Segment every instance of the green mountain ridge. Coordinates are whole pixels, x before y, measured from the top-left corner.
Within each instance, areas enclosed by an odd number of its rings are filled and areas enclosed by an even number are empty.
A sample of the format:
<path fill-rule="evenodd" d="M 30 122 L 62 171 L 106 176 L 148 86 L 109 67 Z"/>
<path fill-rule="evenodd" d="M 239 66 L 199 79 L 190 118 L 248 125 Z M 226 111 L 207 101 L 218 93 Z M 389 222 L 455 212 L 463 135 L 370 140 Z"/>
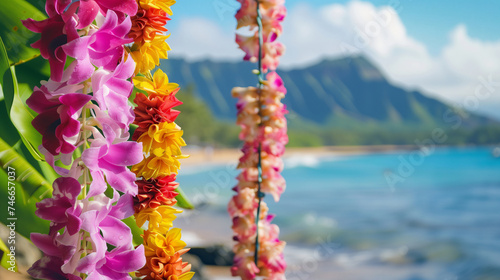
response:
<path fill-rule="evenodd" d="M 283 79 L 288 92 L 283 100 L 291 114 L 287 115 L 291 146 L 347 145 L 398 144 L 414 145 L 416 140 L 430 138 L 435 128 L 446 132 L 447 138 L 446 145 L 478 144 L 494 144 L 499 142 L 500 136 L 499 122 L 487 117 L 454 108 L 417 90 L 408 90 L 392 84 L 375 65 L 362 56 L 327 60 L 301 69 L 277 70 Z M 236 86 L 255 86 L 257 79 L 251 72 L 256 65 L 246 62 L 216 62 L 208 60 L 193 62 L 172 58 L 162 62 L 161 68 L 168 74 L 171 81 L 178 83 L 190 93 L 183 108 L 190 110 L 191 114 L 181 114 L 179 124 L 186 128 L 186 135 L 190 135 L 192 143 L 226 146 L 236 146 L 240 143 L 236 136 L 239 130 L 234 124 L 236 117 L 236 100 L 231 95 L 231 89 Z M 195 111 L 189 104 L 193 102 L 197 103 Z M 184 95 L 178 95 L 182 102 Z"/>
<path fill-rule="evenodd" d="M 288 70 L 278 70 L 288 90 L 287 97 L 283 100 L 290 112 L 298 117 L 321 127 L 335 127 L 340 121 L 350 123 L 373 123 L 384 127 L 393 126 L 429 127 L 446 123 L 446 115 L 455 110 L 448 105 L 415 90 L 407 90 L 391 84 L 377 67 L 363 56 L 326 60 L 307 68 Z M 195 94 L 207 104 L 218 119 L 225 120 L 234 120 L 236 116 L 235 99 L 230 96 L 231 89 L 236 86 L 251 86 L 256 84 L 256 77 L 250 73 L 255 65 L 247 62 L 217 62 L 206 60 L 191 63 L 181 59 L 172 58 L 163 62 L 161 67 L 169 76 L 171 80 L 177 82 L 183 87 L 194 86 Z M 486 117 L 461 111 L 464 120 L 462 125 L 469 127 L 496 123 L 496 121 Z"/>

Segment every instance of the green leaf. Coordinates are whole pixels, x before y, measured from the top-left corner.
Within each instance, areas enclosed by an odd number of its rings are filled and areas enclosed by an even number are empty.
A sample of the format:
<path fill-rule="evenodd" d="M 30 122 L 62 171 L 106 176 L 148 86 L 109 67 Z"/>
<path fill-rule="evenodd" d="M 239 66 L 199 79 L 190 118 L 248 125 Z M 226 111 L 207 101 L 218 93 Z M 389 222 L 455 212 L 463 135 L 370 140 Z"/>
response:
<path fill-rule="evenodd" d="M 18 154 L 22 156 L 50 182 L 53 182 L 59 176 L 54 170 L 47 162 L 43 161 L 39 161 L 32 157 L 31 154 L 26 147 L 22 142 L 17 129 L 11 122 L 10 117 L 7 113 L 5 103 L 4 101 L 0 101 L 0 119 L 2 120 L 0 123 L 0 138 L 4 141 L 10 146 L 14 147 Z"/>
<path fill-rule="evenodd" d="M 7 109 L 11 120 L 21 136 L 21 139 L 34 158 L 39 161 L 44 160 L 43 155 L 38 151 L 37 147 L 41 145 L 42 141 L 42 135 L 33 127 L 31 123 L 35 116 L 30 111 L 28 107 L 23 103 L 20 97 L 20 91 L 26 92 L 27 91 L 31 91 L 27 84 L 18 84 L 14 67 L 12 66 L 10 70 L 13 84 L 12 90 L 7 84 L 4 88 L 4 92 Z"/>
<path fill-rule="evenodd" d="M 0 36 L 0 86 L 3 85 L 3 78 L 5 73 L 9 68 L 10 67 L 9 64 L 8 56 L 2 39 Z M 2 99 L 3 97 L 3 91 L 2 93 Z M 1 88 L 0 90 L 1 92 Z"/>
<path fill-rule="evenodd" d="M 15 94 L 13 106 L 11 109 L 10 114 L 11 119 L 18 130 L 22 140 L 26 147 L 34 158 L 39 161 L 44 161 L 44 156 L 38 151 L 38 147 L 42 144 L 42 135 L 32 126 L 32 122 L 35 117 L 34 112 L 30 110 L 27 106 L 21 99 L 20 95 L 24 93 L 25 96 L 28 91 L 31 96 L 32 89 L 26 84 L 19 84 L 18 90 Z"/>
<path fill-rule="evenodd" d="M 18 85 L 15 69 L 12 65 L 9 72 L 8 70 L 2 75 L 1 86 L 3 92 L 5 104 L 10 119 L 18 131 L 22 141 L 35 159 L 40 161 L 43 160 L 43 156 L 38 152 L 37 148 L 42 142 L 42 137 L 31 124 L 31 122 L 34 118 L 33 114 L 20 98 L 20 92 L 22 92 L 24 96 L 31 94 L 31 90 L 28 85 L 24 84 Z M 5 47 L 0 40 L 0 71 L 5 68 L 6 61 L 5 60 Z"/>
<path fill-rule="evenodd" d="M 143 239 L 141 235 L 143 234 L 144 230 L 138 227 L 135 220 L 133 216 L 132 216 L 123 220 L 123 221 L 131 230 L 133 237 L 133 242 L 134 246 L 136 246 L 142 244 L 143 244 Z"/>
<path fill-rule="evenodd" d="M 179 193 L 175 198 L 176 198 L 177 202 L 176 206 L 186 209 L 193 209 L 195 208 L 186 196 L 180 187 L 178 187 L 175 191 Z"/>
<path fill-rule="evenodd" d="M 8 269 L 12 267 L 8 262 L 10 257 L 6 255 L 10 253 L 10 251 L 4 242 L 0 239 L 0 253 L 2 253 L 1 256 L 0 265 L 6 269 Z M 17 271 L 17 265 L 15 265 L 15 271 Z"/>
<path fill-rule="evenodd" d="M 48 182 L 54 182 L 57 178 L 61 177 L 60 175 L 56 173 L 56 172 L 47 162 L 43 161 L 39 161 L 38 163 L 40 168 L 42 172 L 43 177 L 47 179 Z"/>
<path fill-rule="evenodd" d="M 3 89 L 2 89 L 4 82 L 3 83 L 5 73 L 9 68 L 9 63 L 7 53 L 4 46 L 2 38 L 0 36 L 0 94 L 2 102 L 4 99 Z"/>
<path fill-rule="evenodd" d="M 50 222 L 39 218 L 35 215 L 36 207 L 36 203 L 46 197 L 52 196 L 52 185 L 44 179 L 33 167 L 10 146 L 0 139 L 0 164 L 3 168 L 0 171 L 0 182 L 4 182 L 0 190 L 0 195 L 4 200 L 3 206 L 7 206 L 6 201 L 9 195 L 8 186 L 8 182 L 13 182 L 15 185 L 15 216 L 17 219 L 17 224 L 16 231 L 21 235 L 29 239 L 31 233 L 34 232 L 44 233 L 48 232 Z M 5 208 L 4 211 L 0 211 L 0 222 L 8 225 L 10 216 Z M 7 171 L 15 171 L 14 181 L 9 181 Z"/>
<path fill-rule="evenodd" d="M 38 201 L 51 195 L 52 191 L 52 186 L 25 158 L 20 155 L 2 139 L 0 139 L 0 165 L 4 168 L 10 167 L 16 169 L 16 179 L 21 185 L 23 191 L 25 192 L 27 199 L 33 198 Z M 7 180 L 3 180 L 2 182 L 7 182 Z"/>
<path fill-rule="evenodd" d="M 48 234 L 50 222 L 40 218 L 35 215 L 36 208 L 36 204 L 39 200 L 39 194 L 30 197 L 24 189 L 25 183 L 23 182 L 16 182 L 15 199 L 15 205 L 14 203 L 15 210 L 14 214 L 17 219 L 16 224 L 16 233 L 29 239 L 31 233 L 35 232 Z M 6 210 L 0 211 L 0 222 L 7 225 L 10 221 L 7 219 L 11 217 Z M 6 201 L 9 194 L 8 191 L 7 184 L 4 184 L 0 189 L 0 196 Z M 8 182 L 8 177 L 6 171 L 2 169 L 0 172 L 0 179 L 3 182 Z M 1 205 L 7 207 L 6 203 Z M 16 173 L 17 177 L 20 173 Z M 16 172 L 20 171 L 16 169 Z"/>
<path fill-rule="evenodd" d="M 0 5 L 0 36 L 3 40 L 9 59 L 9 65 L 16 65 L 30 60 L 40 55 L 39 50 L 31 48 L 30 44 L 34 42 L 39 38 L 38 34 L 32 32 L 23 26 L 21 21 L 30 18 L 37 20 L 42 20 L 47 17 L 39 10 L 25 0 L 16 0 L 14 1 L 2 1 Z"/>
<path fill-rule="evenodd" d="M 45 13 L 45 0 L 25 0 L 29 3 L 36 8 L 42 13 Z"/>
<path fill-rule="evenodd" d="M 7 112 L 4 99 L 0 102 L 0 120 L 2 120 L 0 123 L 0 138 L 2 138 L 8 145 L 12 146 L 16 144 L 20 139 L 20 137 L 17 130 L 10 120 L 10 116 Z"/>
<path fill-rule="evenodd" d="M 42 137 L 31 124 L 32 121 L 35 117 L 26 105 L 22 101 L 20 97 L 20 91 L 24 92 L 32 90 L 25 84 L 18 84 L 14 67 L 10 67 L 10 76 L 8 71 L 4 78 L 10 78 L 13 83 L 8 83 L 4 80 L 4 85 L 3 87 L 5 99 L 5 104 L 11 120 L 18 131 L 22 141 L 35 159 L 40 161 L 44 159 L 43 155 L 39 153 L 37 148 L 42 142 Z"/>
<path fill-rule="evenodd" d="M 48 60 L 46 60 L 40 56 L 23 64 L 21 64 L 16 66 L 16 75 L 18 79 L 18 83 L 24 83 L 28 84 L 30 88 L 34 88 L 36 86 L 40 87 L 40 81 L 44 80 L 45 81 L 49 80 L 50 74 L 50 68 Z M 24 96 L 21 96 L 22 100 L 25 101 Z"/>

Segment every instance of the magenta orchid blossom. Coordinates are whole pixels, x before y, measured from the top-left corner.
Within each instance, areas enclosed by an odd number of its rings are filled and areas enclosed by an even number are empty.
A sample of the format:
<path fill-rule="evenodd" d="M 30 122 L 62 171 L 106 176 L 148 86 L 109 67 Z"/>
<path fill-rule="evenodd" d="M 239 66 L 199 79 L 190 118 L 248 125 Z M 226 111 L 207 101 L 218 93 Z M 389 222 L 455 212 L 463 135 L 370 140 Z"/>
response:
<path fill-rule="evenodd" d="M 26 104 L 38 114 L 31 123 L 42 136 L 42 145 L 38 148 L 49 164 L 62 176 L 54 181 L 52 197 L 38 201 L 36 215 L 51 222 L 49 234 L 32 233 L 31 240 L 45 255 L 27 271 L 33 277 L 47 279 L 131 279 L 129 273 L 141 269 L 146 263 L 143 246 L 133 247 L 131 230 L 122 220 L 134 215 L 133 198 L 138 192 L 136 176 L 127 168 L 143 160 L 142 144 L 129 141 L 129 126 L 134 120 L 133 110 L 128 101 L 133 89 L 131 78 L 134 74 L 135 62 L 126 54 L 125 45 L 133 41 L 128 37 L 131 27 L 130 17 L 135 14 L 138 6 L 136 0 L 83 0 L 79 1 L 61 0 L 48 0 L 46 4 L 48 19 L 41 21 L 27 20 L 23 22 L 28 29 L 41 34 L 41 39 L 33 44 L 49 62 L 51 67 L 51 78 L 36 88 Z M 58 160 L 70 167 L 58 167 Z M 68 58 L 75 60 L 65 68 Z"/>
<path fill-rule="evenodd" d="M 62 46 L 62 48 L 67 55 L 76 58 L 77 63 L 68 83 L 74 84 L 82 82 L 91 77 L 95 70 L 95 67 L 102 67 L 106 70 L 115 70 L 120 60 L 122 60 L 124 52 L 124 44 L 131 43 L 133 40 L 127 36 L 131 26 L 131 22 L 129 17 L 120 20 L 115 12 L 108 10 L 104 23 L 99 29 L 90 31 L 88 36 L 84 36 L 76 39 Z"/>

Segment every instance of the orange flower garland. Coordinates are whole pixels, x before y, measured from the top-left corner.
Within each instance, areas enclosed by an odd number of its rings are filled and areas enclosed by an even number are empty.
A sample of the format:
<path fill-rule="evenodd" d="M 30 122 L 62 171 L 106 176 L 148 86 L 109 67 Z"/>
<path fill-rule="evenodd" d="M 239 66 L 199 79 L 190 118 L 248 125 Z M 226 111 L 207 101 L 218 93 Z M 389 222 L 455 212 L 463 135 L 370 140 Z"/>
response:
<path fill-rule="evenodd" d="M 190 249 L 185 249 L 186 243 L 181 240 L 181 230 L 172 227 L 177 214 L 183 212 L 172 207 L 176 204 L 177 188 L 179 184 L 175 182 L 177 172 L 180 168 L 179 159 L 187 157 L 182 154 L 181 147 L 187 145 L 182 138 L 183 132 L 179 126 L 174 122 L 180 112 L 172 108 L 182 104 L 175 96 L 179 89 L 179 84 L 170 83 L 166 74 L 160 68 L 151 76 L 151 70 L 159 65 L 160 59 L 166 59 L 170 48 L 164 40 L 169 37 L 163 34 L 167 30 L 164 26 L 170 19 L 168 15 L 172 14 L 170 7 L 176 1 L 168 0 L 138 0 L 139 9 L 137 14 L 132 19 L 132 28 L 128 36 L 134 40 L 134 45 L 129 48 L 129 52 L 136 63 L 135 73 L 145 75 L 135 77 L 133 81 L 136 88 L 144 92 L 138 92 L 134 100 L 137 106 L 134 110 L 135 116 L 134 124 L 138 126 L 133 135 L 132 139 L 143 144 L 144 157 L 141 162 L 133 166 L 131 170 L 141 179 L 136 181 L 139 188 L 138 194 L 134 199 L 134 204 L 136 223 L 140 227 L 147 223 L 147 229 L 143 234 L 146 264 L 136 275 L 146 280 L 158 280 L 162 279 L 175 280 L 179 279 L 188 280 L 192 278 L 195 273 L 191 271 L 191 265 L 183 261 L 182 256 Z"/>

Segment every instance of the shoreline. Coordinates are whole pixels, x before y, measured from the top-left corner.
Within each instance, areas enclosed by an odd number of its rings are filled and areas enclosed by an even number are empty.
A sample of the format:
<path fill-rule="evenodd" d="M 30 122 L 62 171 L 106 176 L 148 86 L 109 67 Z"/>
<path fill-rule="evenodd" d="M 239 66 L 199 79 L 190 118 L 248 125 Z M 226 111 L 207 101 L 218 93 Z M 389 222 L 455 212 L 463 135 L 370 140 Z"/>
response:
<path fill-rule="evenodd" d="M 333 146 L 311 147 L 291 147 L 286 149 L 283 159 L 295 157 L 303 155 L 308 155 L 318 157 L 343 156 L 351 156 L 375 153 L 386 153 L 398 151 L 409 151 L 418 149 L 418 146 L 414 145 L 372 145 L 370 146 Z M 202 166 L 208 164 L 212 165 L 231 164 L 236 164 L 241 156 L 242 153 L 239 148 L 228 148 L 216 149 L 209 147 L 187 146 L 184 151 L 189 157 L 182 160 L 182 165 L 188 167 L 193 167 Z"/>
<path fill-rule="evenodd" d="M 401 151 L 413 151 L 422 148 L 416 145 L 376 145 L 354 146 L 332 146 L 310 147 L 287 147 L 283 159 L 305 155 L 320 158 L 335 156 L 351 156 L 371 154 L 382 153 L 389 153 Z M 188 167 L 194 167 L 210 165 L 236 164 L 242 155 L 240 148 L 218 148 L 194 146 L 186 146 L 183 150 L 189 157 L 181 161 L 182 165 Z M 490 147 L 492 151 L 497 149 L 500 157 L 500 147 L 493 145 L 467 145 L 463 146 L 437 145 L 434 147 L 438 149 L 449 148 L 461 148 Z"/>

